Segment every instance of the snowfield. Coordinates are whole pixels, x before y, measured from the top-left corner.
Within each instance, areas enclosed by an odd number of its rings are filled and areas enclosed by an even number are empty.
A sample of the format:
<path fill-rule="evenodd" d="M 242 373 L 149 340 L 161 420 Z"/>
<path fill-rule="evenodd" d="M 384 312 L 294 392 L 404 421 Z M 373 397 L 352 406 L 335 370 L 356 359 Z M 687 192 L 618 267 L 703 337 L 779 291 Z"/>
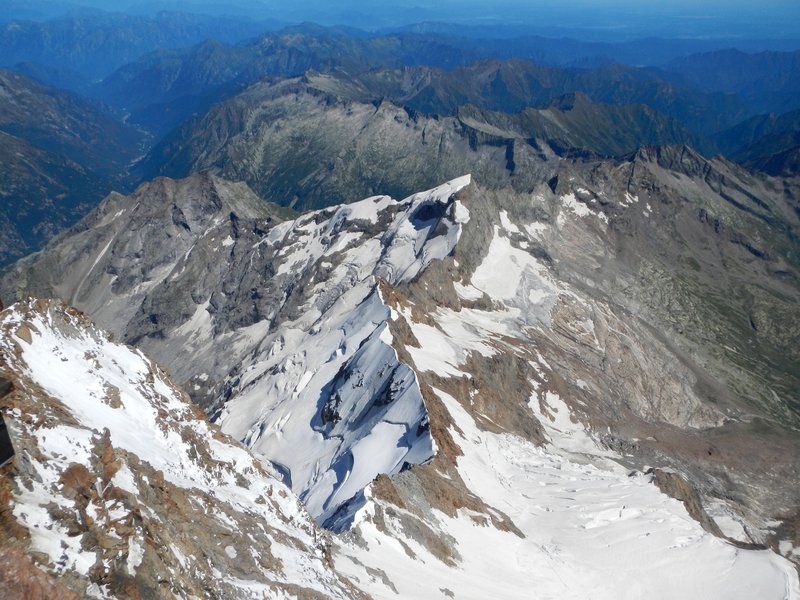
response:
<path fill-rule="evenodd" d="M 369 521 L 370 504 L 357 515 L 357 527 L 367 546 L 340 544 L 336 567 L 375 598 L 434 598 L 447 589 L 457 598 L 583 598 L 635 600 L 641 598 L 789 599 L 800 598 L 800 587 L 794 566 L 771 551 L 741 550 L 704 531 L 679 502 L 661 493 L 652 483 L 651 477 L 640 473 L 630 474 L 610 459 L 558 451 L 559 437 L 554 437 L 554 447 L 539 448 L 514 435 L 482 432 L 455 399 L 437 390 L 453 420 L 454 436 L 464 454 L 457 467 L 469 490 L 510 517 L 524 537 L 496 529 L 475 519 L 466 510 L 453 519 L 441 513 L 432 516 L 442 537 L 457 540 L 455 547 L 462 558 L 456 566 L 449 566 L 389 523 L 390 536 Z M 375 569 L 382 571 L 387 579 L 374 577 Z M 413 558 L 398 540 L 411 549 Z"/>

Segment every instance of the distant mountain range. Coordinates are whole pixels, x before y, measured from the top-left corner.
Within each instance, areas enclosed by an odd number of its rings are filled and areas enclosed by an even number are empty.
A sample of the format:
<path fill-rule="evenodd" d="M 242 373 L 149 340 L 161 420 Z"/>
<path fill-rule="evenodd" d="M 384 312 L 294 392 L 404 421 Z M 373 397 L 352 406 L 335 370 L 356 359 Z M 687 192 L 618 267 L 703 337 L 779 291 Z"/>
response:
<path fill-rule="evenodd" d="M 753 168 L 775 175 L 790 175 L 799 173 L 797 158 L 800 153 L 800 110 L 795 110 L 781 115 L 771 114 L 760 115 L 744 121 L 716 136 L 717 145 L 723 152 L 739 162 Z"/>
<path fill-rule="evenodd" d="M 676 74 L 677 62 L 663 70 L 610 64 L 588 68 L 550 67 L 520 59 L 502 60 L 475 60 L 490 54 L 486 48 L 474 47 L 461 48 L 456 41 L 440 40 L 412 34 L 371 37 L 346 36 L 336 29 L 305 33 L 306 28 L 299 32 L 271 34 L 251 43 L 234 46 L 210 41 L 189 49 L 162 51 L 147 56 L 115 72 L 91 90 L 91 94 L 105 102 L 130 110 L 134 121 L 163 133 L 194 113 L 200 113 L 263 77 L 298 76 L 308 71 L 335 72 L 355 78 L 367 97 L 385 97 L 414 110 L 449 116 L 463 103 L 512 113 L 527 107 L 543 108 L 560 95 L 581 92 L 596 102 L 616 104 L 644 104 L 690 128 L 698 140 L 711 137 L 748 118 L 764 112 L 780 112 L 797 107 L 794 80 L 787 76 L 796 66 L 794 53 L 766 53 L 751 55 L 746 76 L 738 71 L 735 60 L 719 60 L 718 55 L 728 57 L 728 53 L 684 59 L 688 63 L 700 65 L 713 60 L 718 79 L 738 77 L 740 81 L 751 81 L 751 87 L 741 86 L 732 91 L 718 85 L 697 83 L 702 77 Z M 712 139 L 698 143 L 705 153 L 716 150 Z"/>
<path fill-rule="evenodd" d="M 161 12 L 153 16 L 143 16 L 89 11 L 42 22 L 18 20 L 0 24 L 0 66 L 9 67 L 21 62 L 38 64 L 50 68 L 75 72 L 88 81 L 102 78 L 123 65 L 137 59 L 142 55 L 160 48 L 172 48 L 189 46 L 210 38 L 233 42 L 253 37 L 271 28 L 269 23 L 230 17 Z"/>
<path fill-rule="evenodd" d="M 239 21 L 166 13 L 147 18 L 88 13 L 51 22 L 5 25 L 6 61 L 25 59 L 15 68 L 31 77 L 74 89 L 85 97 L 93 115 L 81 117 L 84 128 L 100 124 L 72 141 L 30 123 L 22 113 L 11 113 L 1 129 L 47 152 L 61 155 L 125 190 L 127 164 L 149 151 L 135 169 L 134 180 L 161 174 L 182 177 L 204 168 L 249 182 L 261 195 L 298 208 L 319 206 L 380 189 L 398 195 L 437 184 L 472 165 L 487 183 L 507 181 L 522 190 L 543 173 L 542 156 L 622 156 L 643 145 L 686 144 L 709 156 L 719 152 L 755 169 L 786 175 L 794 174 L 798 147 L 793 116 L 780 117 L 786 108 L 797 108 L 797 52 L 766 52 L 750 54 L 726 50 L 676 57 L 659 68 L 626 66 L 602 60 L 580 63 L 591 68 L 547 66 L 512 56 L 534 57 L 543 40 L 531 37 L 506 40 L 409 31 L 376 35 L 342 27 L 328 28 L 306 23 L 231 44 L 256 29 L 242 29 Z M 404 110 L 398 118 L 416 124 L 397 133 L 402 140 L 419 127 L 428 138 L 445 122 L 451 125 L 440 133 L 454 144 L 449 156 L 422 151 L 417 177 L 399 176 L 408 155 L 422 140 L 405 140 L 405 155 L 384 154 L 385 148 L 365 130 L 357 137 L 346 132 L 357 120 L 352 112 L 310 130 L 300 115 L 310 118 L 303 103 L 278 118 L 266 106 L 296 85 L 305 86 L 311 95 L 324 94 L 334 104 L 319 108 L 318 119 L 326 120 L 348 103 L 356 103 L 366 116 L 371 106 Z M 658 39 L 619 45 L 627 51 L 666 48 Z M 553 46 L 579 53 L 589 48 L 611 50 L 609 45 L 572 45 L 567 39 Z M 89 82 L 90 73 L 109 72 L 114 61 L 126 63 L 99 81 Z M 564 55 L 541 60 L 575 65 Z M 672 49 L 686 53 L 696 46 L 687 42 Z M 188 47 L 174 47 L 194 38 L 204 40 Z M 50 55 L 32 55 L 27 43 Z M 277 129 L 255 131 L 254 122 Z M 98 56 L 111 63 L 89 66 Z M 51 128 L 66 120 L 47 118 Z M 300 151 L 305 135 L 311 146 Z M 96 131 L 111 132 L 100 141 Z M 117 123 L 122 119 L 143 131 Z M 204 39 L 213 28 L 215 40 Z"/>
<path fill-rule="evenodd" d="M 134 121 L 162 132 L 178 124 L 194 112 L 203 112 L 216 102 L 265 77 L 297 76 L 311 69 L 326 72 L 340 69 L 352 73 L 360 73 L 377 67 L 428 64 L 444 67 L 453 67 L 472 60 L 475 55 L 442 43 L 434 38 L 408 34 L 372 38 L 347 36 L 325 30 L 321 35 L 291 32 L 271 34 L 246 44 L 233 46 L 214 41 L 208 41 L 188 49 L 165 50 L 150 54 L 116 71 L 96 86 L 91 93 L 103 101 L 130 110 Z"/>
<path fill-rule="evenodd" d="M 677 122 L 641 105 L 620 106 L 594 103 L 581 94 L 562 97 L 544 109 L 528 109 L 513 115 L 469 106 L 453 107 L 455 115 L 443 117 L 405 107 L 414 103 L 400 97 L 396 103 L 374 93 L 357 78 L 312 74 L 301 78 L 257 83 L 238 95 L 218 105 L 201 118 L 192 119 L 156 146 L 138 167 L 143 179 L 162 174 L 178 178 L 206 168 L 234 180 L 245 179 L 262 197 L 303 210 L 345 200 L 350 192 L 365 195 L 382 191 L 401 196 L 461 172 L 472 172 L 489 186 L 512 185 L 519 190 L 531 190 L 550 170 L 546 157 L 558 155 L 620 155 L 634 151 L 641 145 L 691 142 L 692 134 Z M 368 76 L 380 77 L 381 72 L 371 72 Z"/>
<path fill-rule="evenodd" d="M 712 92 L 736 94 L 744 100 L 751 111 L 764 112 L 785 112 L 797 107 L 797 96 L 800 92 L 800 79 L 796 76 L 800 68 L 800 51 L 788 52 L 772 52 L 746 53 L 736 49 L 727 49 L 708 53 L 694 54 L 686 57 L 674 59 L 665 65 L 663 69 L 675 74 L 676 80 L 694 88 Z"/>
<path fill-rule="evenodd" d="M 74 94 L 50 88 L 12 71 L 0 70 L 0 130 L 24 139 L 48 151 L 64 154 L 112 179 L 124 178 L 125 167 L 141 152 L 142 133 L 125 125 Z"/>
<path fill-rule="evenodd" d="M 0 266 L 26 255 L 40 248 L 48 240 L 77 221 L 92 209 L 111 187 L 108 181 L 62 155 L 58 155 L 38 148 L 19 138 L 0 132 L 0 161 L 3 165 L 0 171 Z"/>

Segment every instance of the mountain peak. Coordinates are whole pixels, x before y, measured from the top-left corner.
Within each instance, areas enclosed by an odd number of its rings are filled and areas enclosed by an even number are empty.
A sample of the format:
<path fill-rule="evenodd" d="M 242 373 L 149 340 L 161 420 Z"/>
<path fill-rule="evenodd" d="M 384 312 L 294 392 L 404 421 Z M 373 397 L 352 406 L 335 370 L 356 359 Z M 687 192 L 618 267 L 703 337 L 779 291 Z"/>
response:
<path fill-rule="evenodd" d="M 670 144 L 666 145 L 648 145 L 640 147 L 632 156 L 634 160 L 656 164 L 669 169 L 677 168 L 682 169 L 688 169 L 693 172 L 696 172 L 704 166 L 708 164 L 708 160 L 706 159 L 691 147 L 685 144 Z"/>

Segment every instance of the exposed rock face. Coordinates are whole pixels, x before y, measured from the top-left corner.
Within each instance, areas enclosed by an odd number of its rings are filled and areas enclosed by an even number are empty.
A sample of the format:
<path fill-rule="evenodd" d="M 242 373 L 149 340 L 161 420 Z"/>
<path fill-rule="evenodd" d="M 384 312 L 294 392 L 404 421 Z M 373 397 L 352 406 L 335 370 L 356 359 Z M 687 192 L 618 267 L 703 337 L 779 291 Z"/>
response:
<path fill-rule="evenodd" d="M 753 176 L 724 161 L 706 161 L 686 148 L 645 149 L 625 160 L 560 164 L 553 178 L 530 193 L 487 189 L 461 180 L 399 202 L 377 197 L 280 222 L 261 216 L 231 218 L 227 208 L 211 209 L 204 225 L 187 219 L 193 238 L 179 236 L 171 206 L 187 204 L 179 190 L 222 189 L 226 185 L 213 177 L 158 184 L 177 192 L 150 212 L 159 244 L 142 244 L 136 261 L 114 263 L 143 225 L 120 207 L 149 204 L 110 197 L 96 214 L 98 238 L 78 230 L 30 261 L 23 261 L 3 284 L 23 291 L 54 290 L 53 265 L 59 265 L 63 293 L 110 323 L 118 334 L 136 341 L 165 363 L 227 430 L 281 468 L 285 481 L 307 501 L 311 514 L 331 528 L 350 531 L 336 543 L 335 564 L 360 587 L 378 597 L 400 595 L 526 596 L 535 584 L 545 595 L 618 597 L 636 581 L 666 596 L 793 597 L 800 593 L 793 566 L 776 553 L 740 549 L 707 532 L 714 529 L 743 546 L 769 546 L 793 560 L 798 494 L 797 373 L 791 369 L 798 302 L 797 216 L 788 182 Z M 672 467 L 686 482 L 692 509 L 658 492 L 646 467 Z M 700 504 L 708 519 L 706 530 L 690 516 Z M 93 239 L 91 253 L 80 263 L 81 240 Z M 692 573 L 676 582 L 674 571 Z"/>
<path fill-rule="evenodd" d="M 18 281 L 20 290 L 39 290 L 40 297 L 57 296 L 84 308 L 113 332 L 129 340 L 148 335 L 159 336 L 161 331 L 195 312 L 195 304 L 191 293 L 177 304 L 172 303 L 175 298 L 162 301 L 171 314 L 179 316 L 171 321 L 158 321 L 158 308 L 145 312 L 142 303 L 153 286 L 172 287 L 174 279 L 165 278 L 176 260 L 184 259 L 194 265 L 182 274 L 192 287 L 217 285 L 231 270 L 228 260 L 232 242 L 242 236 L 251 241 L 260 239 L 264 232 L 254 220 L 260 217 L 267 228 L 279 209 L 266 205 L 245 186 L 231 183 L 201 173 L 179 182 L 161 178 L 143 185 L 131 196 L 112 194 L 90 215 L 76 226 L 55 255 L 48 252 L 26 259 L 37 265 Z M 128 322 L 137 319 L 143 328 L 134 334 L 126 332 Z M 68 271 L 55 275 L 68 262 Z M 247 227 L 239 227 L 239 219 L 245 219 Z M 126 302 L 113 301 L 120 297 L 129 298 Z M 245 313 L 238 319 L 248 320 Z"/>
<path fill-rule="evenodd" d="M 202 415 L 156 365 L 134 349 L 110 341 L 79 313 L 51 300 L 17 304 L 0 315 L 0 370 L 15 386 L 2 400 L 2 413 L 10 424 L 18 456 L 0 481 L 1 552 L 23 567 L 14 577 L 2 570 L 10 593 L 33 597 L 53 597 L 63 585 L 79 597 L 122 598 L 222 597 L 226 598 L 277 597 L 359 597 L 358 592 L 331 571 L 326 540 L 293 495 L 246 450 L 205 421 Z M 58 585 L 37 576 L 15 550 L 24 549 L 36 566 L 58 576 Z"/>
<path fill-rule="evenodd" d="M 473 130 L 454 117 L 433 117 L 413 113 L 391 102 L 352 99 L 338 81 L 321 76 L 310 81 L 299 78 L 279 81 L 262 80 L 197 120 L 189 123 L 157 145 L 139 167 L 146 178 L 158 175 L 181 177 L 205 168 L 227 179 L 246 181 L 256 192 L 270 201 L 300 209 L 318 208 L 377 194 L 387 194 L 400 197 L 470 172 L 486 185 L 514 185 L 519 189 L 529 189 L 537 180 L 546 179 L 550 169 L 542 159 L 555 154 L 549 149 L 517 140 Z"/>
<path fill-rule="evenodd" d="M 545 159 L 557 155 L 623 156 L 645 144 L 699 143 L 699 139 L 677 122 L 642 104 L 600 104 L 579 93 L 559 98 L 529 99 L 512 107 L 499 106 L 486 87 L 494 74 L 489 65 L 477 66 L 460 75 L 461 88 L 438 90 L 448 98 L 432 98 L 427 85 L 446 75 L 423 68 L 355 75 L 309 73 L 302 77 L 283 80 L 263 80 L 185 124 L 156 146 L 138 168 L 146 178 L 158 175 L 181 177 L 205 168 L 227 178 L 246 181 L 257 193 L 279 204 L 308 209 L 344 202 L 379 192 L 401 197 L 468 172 L 488 187 L 512 186 L 519 191 L 531 191 L 550 171 Z M 515 114 L 493 112 L 488 108 L 508 110 Z"/>
<path fill-rule="evenodd" d="M 40 570 L 35 566 L 30 558 L 17 548 L 5 547 L 0 550 L 0 580 L 5 598 L 9 600 L 46 600 L 56 598 L 66 600 L 76 600 L 80 597 L 60 583 L 53 577 Z"/>

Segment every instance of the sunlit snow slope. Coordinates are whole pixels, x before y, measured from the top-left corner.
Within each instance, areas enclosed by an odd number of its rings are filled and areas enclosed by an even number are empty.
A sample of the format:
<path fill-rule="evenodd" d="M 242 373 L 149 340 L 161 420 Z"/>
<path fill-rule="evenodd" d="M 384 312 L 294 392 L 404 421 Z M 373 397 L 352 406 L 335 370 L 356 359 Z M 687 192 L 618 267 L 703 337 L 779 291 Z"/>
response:
<path fill-rule="evenodd" d="M 540 404 L 555 421 L 546 428 L 554 446 L 541 448 L 515 435 L 483 431 L 454 398 L 436 389 L 452 421 L 451 433 L 460 453 L 455 470 L 468 491 L 486 504 L 485 513 L 464 506 L 449 514 L 436 510 L 422 515 L 417 499 L 401 495 L 402 502 L 366 493 L 371 500 L 357 516 L 354 530 L 338 546 L 336 567 L 376 598 L 435 598 L 439 593 L 456 598 L 572 598 L 627 599 L 649 598 L 782 599 L 800 597 L 797 573 L 788 561 L 769 550 L 742 550 L 704 531 L 679 502 L 661 493 L 653 484 L 651 474 L 631 473 L 613 461 L 613 454 L 599 451 L 570 420 L 569 409 L 554 396 Z M 488 517 L 499 510 L 515 526 L 513 532 L 494 527 Z M 417 521 L 424 521 L 444 550 L 407 526 Z M 585 452 L 564 452 L 559 447 L 583 447 Z M 532 409 L 539 412 L 539 400 L 534 398 Z"/>
<path fill-rule="evenodd" d="M 217 420 L 224 431 L 284 468 L 288 480 L 314 516 L 336 530 L 347 526 L 355 507 L 362 503 L 361 490 L 380 473 L 398 473 L 404 466 L 426 462 L 434 455 L 434 444 L 428 430 L 428 419 L 414 372 L 398 360 L 385 324 L 391 313 L 378 292 L 379 279 L 395 285 L 413 278 L 427 265 L 448 255 L 456 244 L 465 212 L 452 196 L 470 181 L 468 176 L 399 202 L 384 196 L 364 200 L 324 213 L 316 213 L 276 226 L 262 244 L 278 249 L 283 261 L 278 270 L 310 274 L 304 303 L 297 308 L 300 318 L 282 323 L 280 329 L 260 342 L 258 348 L 241 363 L 235 385 L 226 391 L 230 397 Z"/>
<path fill-rule="evenodd" d="M 0 376 L 14 386 L 0 404 L 18 455 L 8 478 L 2 478 L 2 512 L 3 546 L 14 542 L 34 557 L 36 562 L 83 596 L 102 598 L 216 597 L 221 598 L 306 597 L 314 595 L 349 599 L 358 593 L 329 569 L 326 543 L 297 499 L 245 449 L 210 426 L 160 369 L 140 352 L 112 341 L 77 312 L 51 300 L 16 304 L 0 314 Z"/>

